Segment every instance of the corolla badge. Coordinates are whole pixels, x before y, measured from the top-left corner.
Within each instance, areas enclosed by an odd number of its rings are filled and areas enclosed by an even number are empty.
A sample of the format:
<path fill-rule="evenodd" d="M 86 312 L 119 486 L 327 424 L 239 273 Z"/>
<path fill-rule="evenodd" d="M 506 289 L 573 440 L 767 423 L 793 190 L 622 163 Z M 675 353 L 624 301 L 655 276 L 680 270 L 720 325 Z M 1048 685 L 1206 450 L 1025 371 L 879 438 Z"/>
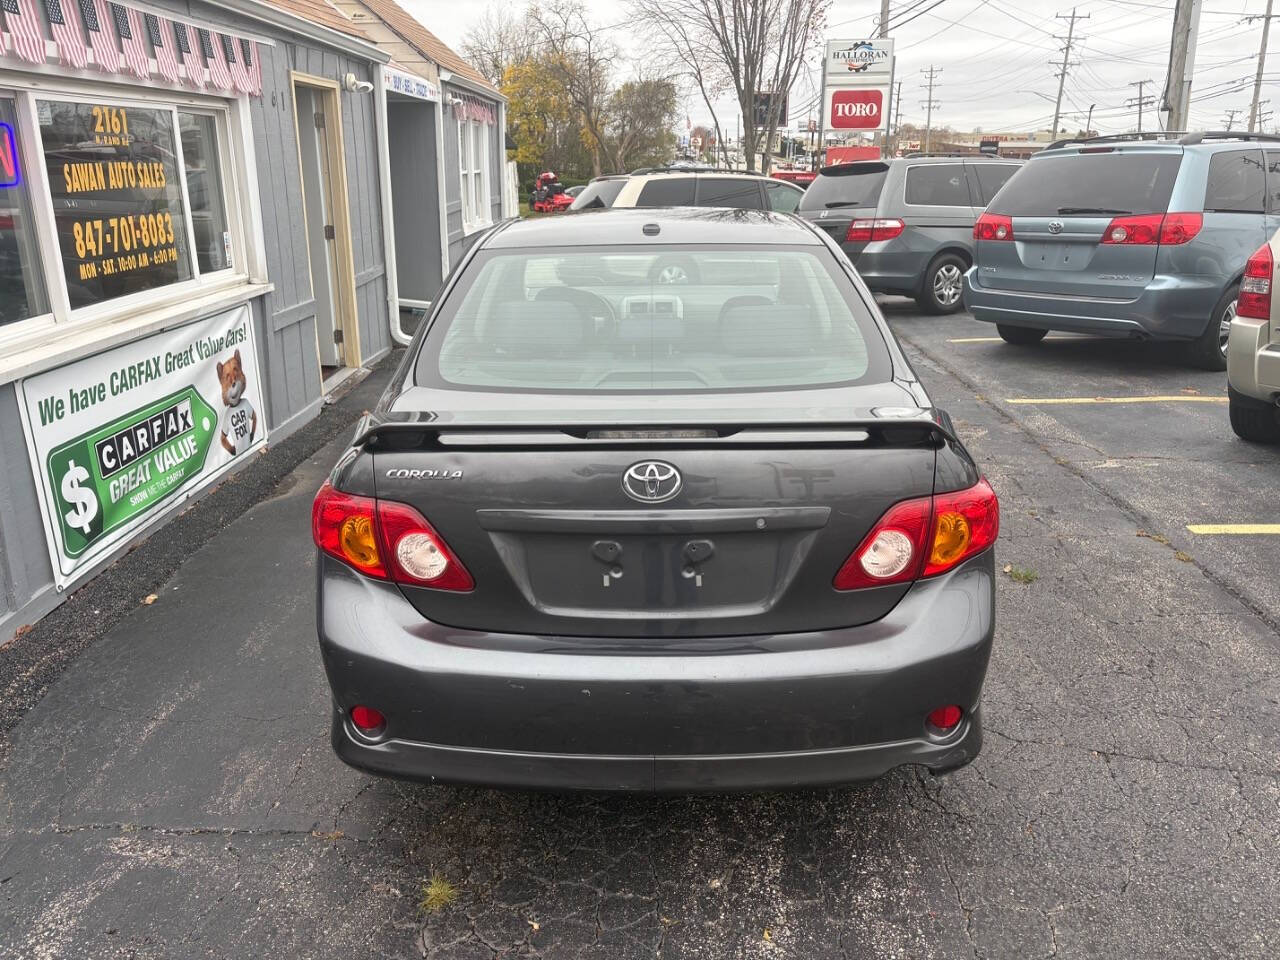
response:
<path fill-rule="evenodd" d="M 662 461 L 641 461 L 629 467 L 623 475 L 622 486 L 627 495 L 638 501 L 649 503 L 665 502 L 676 496 L 682 488 L 682 479 L 678 470 L 670 464 Z"/>
<path fill-rule="evenodd" d="M 1060 220 L 1050 220 L 1047 226 L 1049 233 L 1056 235 L 1061 234 L 1064 229 L 1064 223 Z"/>

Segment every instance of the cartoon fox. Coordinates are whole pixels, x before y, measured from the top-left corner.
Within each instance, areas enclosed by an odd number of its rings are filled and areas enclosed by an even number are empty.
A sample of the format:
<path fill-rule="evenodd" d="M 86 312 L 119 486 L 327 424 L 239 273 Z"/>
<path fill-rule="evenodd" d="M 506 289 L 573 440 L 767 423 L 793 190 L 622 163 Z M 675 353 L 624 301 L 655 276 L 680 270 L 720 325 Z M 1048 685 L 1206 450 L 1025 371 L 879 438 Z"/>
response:
<path fill-rule="evenodd" d="M 220 419 L 220 441 L 223 448 L 233 456 L 249 448 L 252 444 L 256 433 L 257 415 L 251 403 L 244 395 L 247 389 L 247 379 L 244 372 L 240 352 L 238 348 L 231 359 L 217 364 L 217 372 L 221 387 L 222 398 L 225 408 Z"/>

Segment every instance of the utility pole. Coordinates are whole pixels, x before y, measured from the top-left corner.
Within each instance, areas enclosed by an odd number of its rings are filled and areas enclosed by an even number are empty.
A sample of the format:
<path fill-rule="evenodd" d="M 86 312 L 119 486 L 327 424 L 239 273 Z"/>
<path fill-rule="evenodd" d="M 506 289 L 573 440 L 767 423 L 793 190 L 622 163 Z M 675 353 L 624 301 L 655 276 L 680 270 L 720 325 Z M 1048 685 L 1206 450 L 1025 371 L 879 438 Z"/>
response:
<path fill-rule="evenodd" d="M 1238 109 L 1228 109 L 1225 124 L 1225 128 L 1228 132 L 1232 130 L 1234 126 L 1235 119 L 1242 111 Z"/>
<path fill-rule="evenodd" d="M 889 11 L 890 5 L 890 0 L 881 0 L 880 6 L 879 29 L 878 35 L 880 39 L 888 37 L 888 30 L 890 15 Z"/>
<path fill-rule="evenodd" d="M 927 83 L 928 99 L 919 105 L 926 110 L 926 131 L 923 152 L 928 155 L 931 144 L 931 120 L 933 110 L 941 106 L 939 102 L 935 100 L 933 95 L 937 76 L 943 69 L 931 65 L 928 69 L 919 71 L 927 77 Z"/>
<path fill-rule="evenodd" d="M 1058 74 L 1059 84 L 1055 108 L 1052 133 L 1056 139 L 1061 113 L 1061 105 L 1063 97 L 1066 76 L 1072 63 L 1070 59 L 1072 46 L 1075 40 L 1074 35 L 1074 27 L 1077 20 L 1089 19 L 1090 15 L 1078 15 L 1074 6 L 1069 16 L 1057 15 L 1057 19 L 1065 19 L 1069 21 L 1069 28 L 1063 51 L 1063 57 Z"/>
<path fill-rule="evenodd" d="M 1167 112 L 1166 131 L 1185 132 L 1188 121 L 1191 85 L 1197 44 L 1201 5 L 1201 0 L 1176 0 L 1169 64 L 1169 69 L 1162 101 L 1162 109 Z"/>
<path fill-rule="evenodd" d="M 1248 127 L 1249 132 L 1255 132 L 1259 125 L 1258 117 L 1267 48 L 1270 23 L 1273 18 L 1273 0 L 1268 0 L 1265 15 L 1261 17 L 1263 24 L 1260 46 Z M 1257 17 L 1248 17 L 1246 22 L 1252 22 Z"/>
<path fill-rule="evenodd" d="M 898 81 L 895 85 L 896 89 L 895 96 L 895 104 L 893 116 L 894 126 L 894 132 L 892 140 L 893 153 L 897 152 L 900 143 L 901 123 L 901 101 L 903 81 Z"/>
<path fill-rule="evenodd" d="M 1085 131 L 1086 137 L 1093 137 L 1092 125 L 1091 122 L 1093 113 L 1097 103 L 1091 103 L 1088 112 Z"/>
<path fill-rule="evenodd" d="M 1155 82 L 1149 79 L 1128 83 L 1129 86 L 1138 88 L 1138 97 L 1126 100 L 1126 106 L 1137 106 L 1137 133 L 1142 134 L 1143 110 L 1145 106 L 1154 105 L 1154 97 L 1144 95 L 1144 87 Z"/>

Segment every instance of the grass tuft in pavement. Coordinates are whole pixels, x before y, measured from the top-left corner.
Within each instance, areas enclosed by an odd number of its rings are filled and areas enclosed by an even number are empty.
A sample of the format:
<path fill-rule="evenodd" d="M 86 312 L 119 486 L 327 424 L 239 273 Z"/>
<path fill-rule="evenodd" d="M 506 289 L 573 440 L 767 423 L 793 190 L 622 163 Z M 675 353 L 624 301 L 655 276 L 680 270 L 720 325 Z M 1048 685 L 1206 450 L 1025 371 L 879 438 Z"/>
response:
<path fill-rule="evenodd" d="M 1034 569 L 1018 567 L 1012 564 L 1008 564 L 1003 568 L 1003 572 L 1007 574 L 1011 580 L 1023 584 L 1030 584 L 1039 579 L 1039 575 Z"/>
<path fill-rule="evenodd" d="M 419 907 L 422 912 L 431 913 L 437 913 L 454 902 L 459 897 L 459 890 L 444 875 L 433 871 L 427 883 L 423 885 L 421 899 Z"/>

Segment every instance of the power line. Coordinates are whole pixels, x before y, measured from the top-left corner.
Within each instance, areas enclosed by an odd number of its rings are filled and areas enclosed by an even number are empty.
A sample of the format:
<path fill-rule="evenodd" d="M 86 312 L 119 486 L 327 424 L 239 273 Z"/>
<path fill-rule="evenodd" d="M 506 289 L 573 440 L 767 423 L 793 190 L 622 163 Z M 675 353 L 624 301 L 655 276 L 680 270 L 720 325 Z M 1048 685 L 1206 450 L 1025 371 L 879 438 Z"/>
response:
<path fill-rule="evenodd" d="M 1126 100 L 1126 106 L 1137 106 L 1137 132 L 1141 133 L 1144 106 L 1154 106 L 1155 98 L 1151 96 L 1144 96 L 1144 88 L 1154 83 L 1150 78 L 1129 83 L 1129 86 L 1138 88 L 1138 97 Z"/>

